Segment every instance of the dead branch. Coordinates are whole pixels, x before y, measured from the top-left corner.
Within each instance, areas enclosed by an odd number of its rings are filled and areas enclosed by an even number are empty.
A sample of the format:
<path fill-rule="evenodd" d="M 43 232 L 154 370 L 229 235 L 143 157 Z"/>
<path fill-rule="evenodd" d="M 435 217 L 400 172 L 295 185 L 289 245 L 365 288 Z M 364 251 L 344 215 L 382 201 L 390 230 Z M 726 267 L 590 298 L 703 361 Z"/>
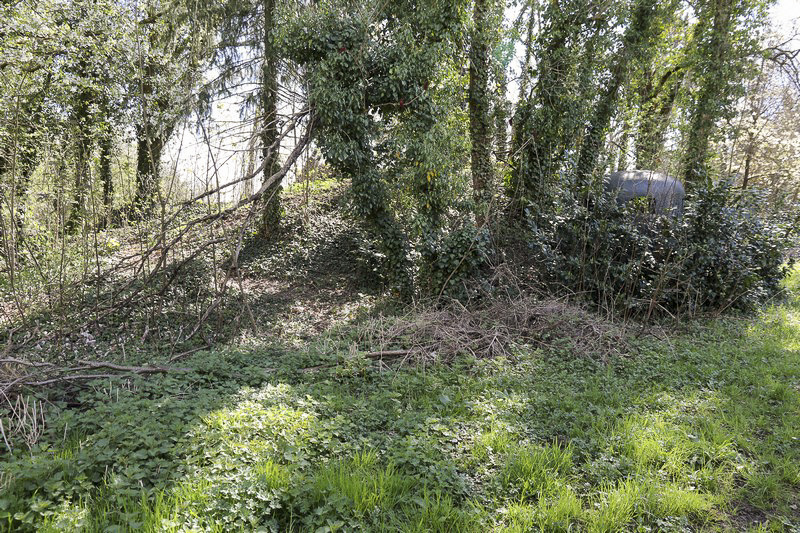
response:
<path fill-rule="evenodd" d="M 183 267 L 210 247 L 227 242 L 228 238 L 220 237 L 194 244 L 192 253 L 175 264 L 173 270 L 165 281 L 155 280 L 169 264 L 169 253 L 180 243 L 185 241 L 194 229 L 227 219 L 246 207 L 251 208 L 244 222 L 239 229 L 236 249 L 240 249 L 243 234 L 247 225 L 267 190 L 275 183 L 284 180 L 310 142 L 313 122 L 312 117 L 308 122 L 304 133 L 280 169 L 264 181 L 258 191 L 225 210 L 196 217 L 182 224 L 175 235 L 166 240 L 166 232 L 160 235 L 155 243 L 138 254 L 123 257 L 115 266 L 100 273 L 95 283 L 118 272 L 131 271 L 129 280 L 111 291 L 91 309 L 86 309 L 70 323 L 75 324 L 97 323 L 122 310 L 130 313 L 154 295 L 163 295 L 178 276 Z M 233 185 L 233 181 L 201 194 L 187 203 L 180 204 L 178 210 L 165 222 L 170 227 L 174 225 L 179 215 L 189 208 L 193 202 Z M 198 332 L 199 327 L 219 305 L 222 293 L 203 314 L 189 338 Z M 278 142 L 292 131 L 309 112 L 303 112 L 297 114 L 287 126 Z M 38 340 L 49 341 L 69 333 L 70 329 L 56 329 Z M 18 343 L 8 343 L 0 356 L 5 357 L 14 353 L 23 345 Z M 155 262 L 144 277 L 140 277 L 149 259 L 157 254 Z M 222 287 L 226 287 L 232 273 L 228 272 Z M 254 171 L 250 177 L 257 175 L 264 168 Z M 159 287 L 155 291 L 149 290 L 155 285 Z"/>
<path fill-rule="evenodd" d="M 181 367 L 150 366 L 140 367 L 119 365 L 107 362 L 97 361 L 90 361 L 82 360 L 78 362 L 85 366 L 81 369 L 106 368 L 120 371 L 131 372 L 139 374 L 178 372 L 188 372 L 192 370 L 191 368 Z"/>
<path fill-rule="evenodd" d="M 32 362 L 16 359 L 7 359 L 3 362 L 15 364 L 36 369 L 5 383 L 0 382 L 0 393 L 7 397 L 22 388 L 36 387 L 74 381 L 122 377 L 127 374 L 143 375 L 158 374 L 164 374 L 172 372 L 188 372 L 193 369 L 182 367 L 171 367 L 158 365 L 144 366 L 126 366 L 102 361 L 82 360 L 78 361 L 79 366 L 67 367 L 60 367 L 53 364 Z M 91 373 L 92 370 L 107 369 L 116 371 L 119 373 Z"/>

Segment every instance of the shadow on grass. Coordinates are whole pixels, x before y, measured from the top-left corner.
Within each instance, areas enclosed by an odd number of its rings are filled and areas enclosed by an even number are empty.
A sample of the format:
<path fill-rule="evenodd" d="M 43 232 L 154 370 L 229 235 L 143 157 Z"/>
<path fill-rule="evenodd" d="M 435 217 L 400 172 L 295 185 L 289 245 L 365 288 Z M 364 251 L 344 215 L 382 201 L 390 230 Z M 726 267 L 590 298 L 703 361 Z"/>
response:
<path fill-rule="evenodd" d="M 253 530 L 488 531 L 575 530 L 618 531 L 642 528 L 666 531 L 797 527 L 800 417 L 800 313 L 795 306 L 783 306 L 754 321 L 728 319 L 693 327 L 690 333 L 669 340 L 631 339 L 632 353 L 603 365 L 568 351 L 544 352 L 520 348 L 514 359 L 462 360 L 447 366 L 376 367 L 364 358 L 346 357 L 344 345 L 328 344 L 332 351 L 296 353 L 280 344 L 248 351 L 219 350 L 192 358 L 192 373 L 123 384 L 98 383 L 81 398 L 82 410 L 66 409 L 48 430 L 40 450 L 1 465 L 5 485 L 0 512 L 11 513 L 8 529 L 92 530 Z M 333 366 L 303 371 L 319 364 Z"/>

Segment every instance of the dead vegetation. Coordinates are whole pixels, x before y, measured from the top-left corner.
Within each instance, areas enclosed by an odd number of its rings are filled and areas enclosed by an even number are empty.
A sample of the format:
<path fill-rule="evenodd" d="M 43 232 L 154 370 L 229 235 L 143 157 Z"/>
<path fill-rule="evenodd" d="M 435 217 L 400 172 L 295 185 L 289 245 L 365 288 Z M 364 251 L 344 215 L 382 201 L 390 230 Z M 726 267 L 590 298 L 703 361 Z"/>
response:
<path fill-rule="evenodd" d="M 590 358 L 605 362 L 611 357 L 625 355 L 629 351 L 625 327 L 603 318 L 565 299 L 553 300 L 541 300 L 531 296 L 520 296 L 514 299 L 491 299 L 474 308 L 468 308 L 456 301 L 442 307 L 417 308 L 399 317 L 381 317 L 368 320 L 361 325 L 355 345 L 372 358 L 399 357 L 416 362 L 449 362 L 461 354 L 476 358 L 513 357 L 515 346 L 526 345 L 554 350 L 564 347 L 574 356 Z"/>

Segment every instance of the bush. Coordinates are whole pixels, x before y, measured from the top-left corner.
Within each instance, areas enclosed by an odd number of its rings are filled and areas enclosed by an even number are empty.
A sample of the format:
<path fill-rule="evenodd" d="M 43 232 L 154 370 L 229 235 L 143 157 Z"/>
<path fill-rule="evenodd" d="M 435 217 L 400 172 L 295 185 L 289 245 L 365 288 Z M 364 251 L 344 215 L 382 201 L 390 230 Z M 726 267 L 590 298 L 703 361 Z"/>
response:
<path fill-rule="evenodd" d="M 698 190 L 690 200 L 685 218 L 681 227 L 687 252 L 681 273 L 687 288 L 688 296 L 709 309 L 723 309 L 729 307 L 749 309 L 765 302 L 780 292 L 781 282 L 788 272 L 785 257 L 788 244 L 785 231 L 775 222 L 762 217 L 757 210 L 757 196 L 750 194 L 735 195 L 730 183 L 723 182 L 715 186 Z"/>
<path fill-rule="evenodd" d="M 470 296 L 469 282 L 486 263 L 488 247 L 488 232 L 470 225 L 465 225 L 446 233 L 439 233 L 431 235 L 423 241 L 419 248 L 421 263 L 419 277 L 420 287 L 423 293 L 435 297 L 442 295 L 454 298 L 465 298 Z"/>
<path fill-rule="evenodd" d="M 588 296 L 598 305 L 627 314 L 651 315 L 657 312 L 667 312 L 671 314 L 716 311 L 732 308 L 750 310 L 776 296 L 781 290 L 781 281 L 786 275 L 787 232 L 778 221 L 761 216 L 757 210 L 758 198 L 752 193 L 735 193 L 729 183 L 724 182 L 708 188 L 699 188 L 687 198 L 685 216 L 675 219 L 649 214 L 634 202 L 621 207 L 611 198 L 605 196 L 595 197 L 589 206 L 581 205 L 568 195 L 561 197 L 542 215 L 530 220 L 533 233 L 531 244 L 542 272 L 550 283 Z"/>

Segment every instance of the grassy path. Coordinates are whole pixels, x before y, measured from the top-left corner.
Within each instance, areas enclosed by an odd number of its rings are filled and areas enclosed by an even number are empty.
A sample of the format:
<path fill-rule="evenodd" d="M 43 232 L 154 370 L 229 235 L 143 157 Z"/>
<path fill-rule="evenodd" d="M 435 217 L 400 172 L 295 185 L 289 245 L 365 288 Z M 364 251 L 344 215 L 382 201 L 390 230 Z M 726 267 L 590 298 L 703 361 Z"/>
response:
<path fill-rule="evenodd" d="M 64 407 L 33 451 L 0 456 L 0 529 L 54 531 L 287 531 L 746 531 L 800 531 L 800 304 L 797 299 L 754 320 L 719 320 L 665 341 L 649 337 L 631 340 L 631 354 L 602 364 L 571 350 L 569 340 L 548 352 L 520 347 L 513 360 L 460 361 L 456 365 L 381 371 L 362 359 L 312 373 L 299 370 L 320 361 L 307 355 L 283 355 L 269 349 L 207 353 L 194 359 L 195 372 L 131 383 L 99 383 L 82 397 L 83 410 Z M 800 287 L 799 274 L 790 283 Z"/>

